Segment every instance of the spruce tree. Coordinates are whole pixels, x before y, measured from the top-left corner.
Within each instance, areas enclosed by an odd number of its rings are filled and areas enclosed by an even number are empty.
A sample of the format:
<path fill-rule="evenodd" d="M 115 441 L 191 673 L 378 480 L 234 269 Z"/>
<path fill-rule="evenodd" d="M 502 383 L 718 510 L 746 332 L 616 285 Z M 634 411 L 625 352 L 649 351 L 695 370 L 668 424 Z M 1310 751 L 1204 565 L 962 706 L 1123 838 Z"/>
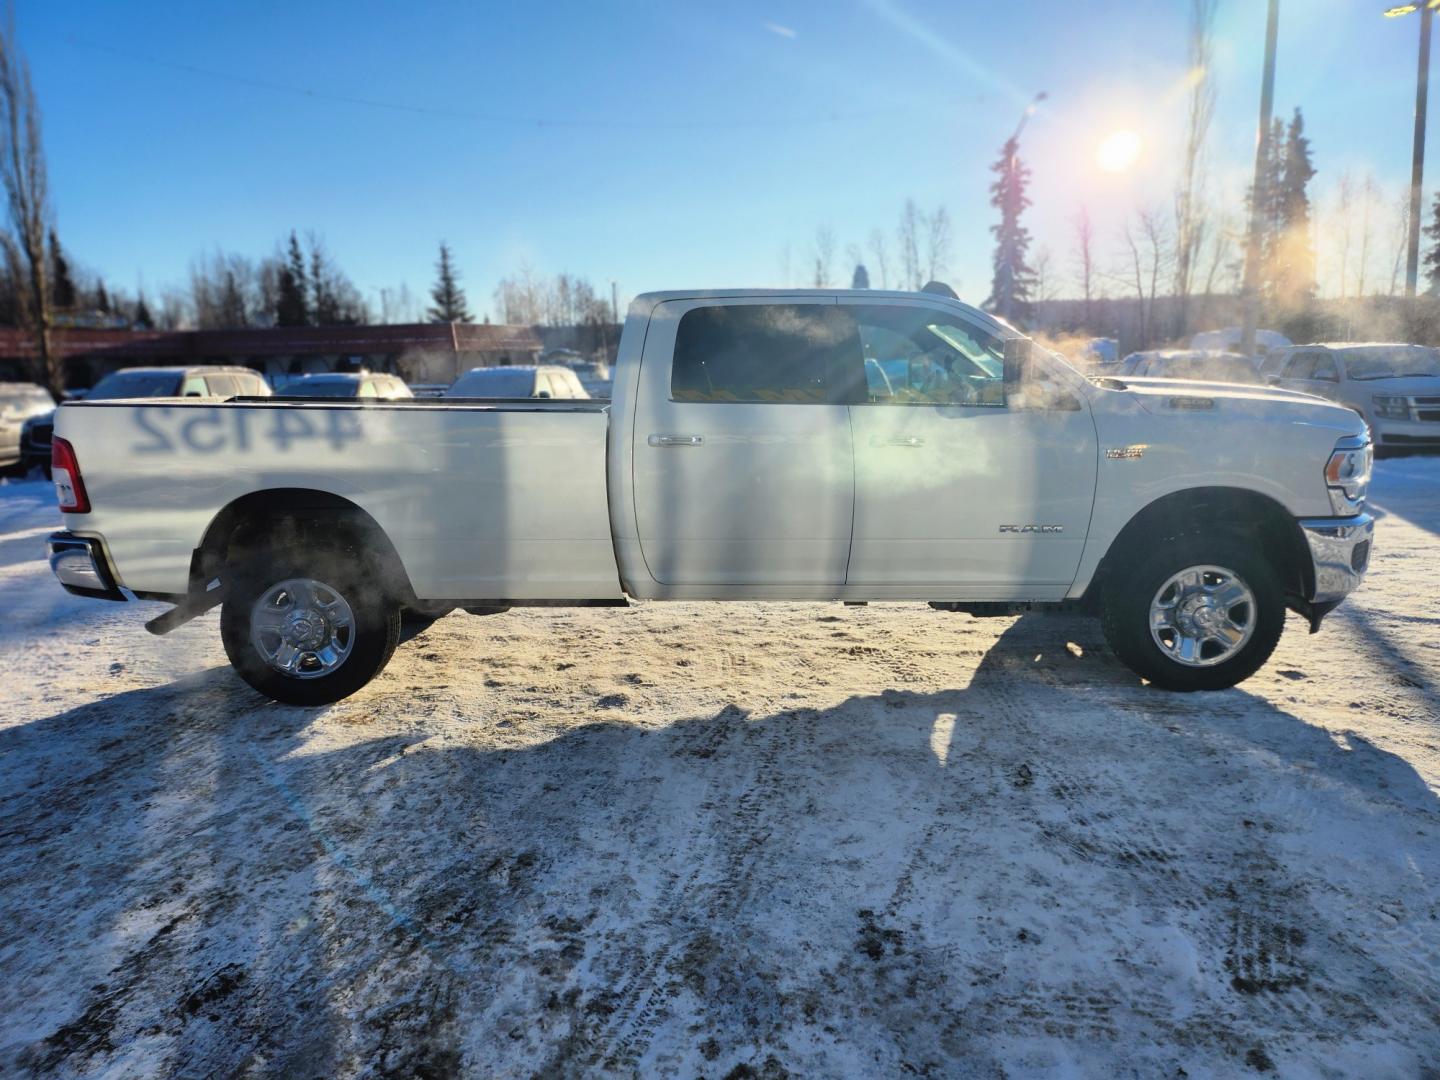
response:
<path fill-rule="evenodd" d="M 866 268 L 863 264 L 857 264 L 852 277 L 851 289 L 870 289 L 870 282 L 868 272 Z"/>
<path fill-rule="evenodd" d="M 153 319 L 142 291 L 138 297 L 132 323 L 132 327 L 136 329 L 148 329 L 153 328 Z"/>
<path fill-rule="evenodd" d="M 275 321 L 277 326 L 303 326 L 311 322 L 307 295 L 308 287 L 305 261 L 294 230 L 290 233 L 286 260 L 280 267 L 277 278 Z"/>
<path fill-rule="evenodd" d="M 1317 173 L 1311 161 L 1309 141 L 1305 135 L 1301 110 L 1297 107 L 1286 130 L 1283 147 L 1278 154 L 1278 188 L 1276 200 L 1277 232 L 1273 273 L 1274 300 L 1282 310 L 1293 310 L 1305 306 L 1313 298 L 1316 288 L 1315 256 L 1310 237 L 1311 216 L 1307 184 Z"/>
<path fill-rule="evenodd" d="M 1431 296 L 1440 295 L 1440 191 L 1437 191 L 1432 206 L 1432 223 L 1423 228 L 1423 232 L 1433 243 L 1424 256 L 1423 262 L 1429 287 L 1427 291 Z"/>
<path fill-rule="evenodd" d="M 996 240 L 991 291 L 983 306 L 1013 323 L 1028 317 L 1034 274 L 1027 261 L 1030 233 L 1019 221 L 1030 202 L 1026 192 L 1031 172 L 1018 157 L 1018 140 L 1012 136 L 1003 146 L 1000 158 L 990 167 L 997 177 L 990 187 L 992 205 L 1000 211 L 1000 223 L 990 228 Z"/>
<path fill-rule="evenodd" d="M 441 242 L 437 264 L 437 280 L 431 291 L 433 306 L 429 308 L 427 314 L 432 323 L 462 322 L 468 323 L 473 321 L 464 292 L 458 284 L 458 275 L 454 268 L 447 243 Z"/>
<path fill-rule="evenodd" d="M 95 294 L 94 304 L 96 311 L 102 314 L 109 314 L 111 309 L 111 303 L 109 295 L 103 280 L 97 282 Z"/>
<path fill-rule="evenodd" d="M 65 311 L 75 308 L 77 301 L 77 290 L 71 277 L 69 267 L 61 249 L 54 229 L 49 231 L 49 255 L 51 266 L 51 291 L 52 301 L 56 310 Z"/>

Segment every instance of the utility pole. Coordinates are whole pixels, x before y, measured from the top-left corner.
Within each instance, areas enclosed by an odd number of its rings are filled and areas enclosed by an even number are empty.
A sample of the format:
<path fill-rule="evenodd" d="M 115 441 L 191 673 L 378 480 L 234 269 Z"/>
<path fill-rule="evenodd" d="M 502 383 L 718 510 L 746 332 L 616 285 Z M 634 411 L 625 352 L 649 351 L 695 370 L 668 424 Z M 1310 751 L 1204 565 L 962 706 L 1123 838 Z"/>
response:
<path fill-rule="evenodd" d="M 1412 173 L 1407 244 L 1406 298 L 1413 301 L 1416 295 L 1418 278 L 1420 222 L 1422 208 L 1423 171 L 1428 91 L 1428 77 L 1433 10 L 1440 5 L 1440 0 L 1424 0 L 1423 4 L 1414 2 L 1397 5 L 1384 11 L 1386 18 L 1400 17 L 1420 10 L 1420 33 L 1412 157 Z"/>
<path fill-rule="evenodd" d="M 1264 205 L 1269 192 L 1261 190 L 1265 180 L 1273 108 L 1276 44 L 1278 29 L 1279 0 L 1268 0 L 1266 40 L 1254 174 L 1252 185 L 1249 228 L 1243 286 L 1243 322 L 1240 353 L 1248 358 L 1255 354 L 1255 337 L 1258 320 L 1261 247 Z"/>

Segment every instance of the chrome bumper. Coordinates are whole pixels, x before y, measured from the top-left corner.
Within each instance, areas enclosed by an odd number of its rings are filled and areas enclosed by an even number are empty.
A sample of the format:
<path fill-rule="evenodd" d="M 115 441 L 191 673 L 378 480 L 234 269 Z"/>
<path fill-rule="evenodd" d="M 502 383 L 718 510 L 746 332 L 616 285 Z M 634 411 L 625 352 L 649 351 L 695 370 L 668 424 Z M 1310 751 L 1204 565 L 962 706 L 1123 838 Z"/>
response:
<path fill-rule="evenodd" d="M 78 595 L 124 602 L 127 598 L 119 589 L 111 572 L 101 541 L 94 538 L 81 537 L 65 532 L 52 534 L 48 539 L 50 567 L 65 590 Z"/>
<path fill-rule="evenodd" d="M 1334 606 L 1359 585 L 1368 567 L 1371 552 L 1374 524 L 1373 516 L 1363 512 L 1357 516 L 1345 518 L 1301 519 L 1298 523 L 1309 547 L 1314 567 L 1314 592 L 1309 599 L 1312 604 Z"/>

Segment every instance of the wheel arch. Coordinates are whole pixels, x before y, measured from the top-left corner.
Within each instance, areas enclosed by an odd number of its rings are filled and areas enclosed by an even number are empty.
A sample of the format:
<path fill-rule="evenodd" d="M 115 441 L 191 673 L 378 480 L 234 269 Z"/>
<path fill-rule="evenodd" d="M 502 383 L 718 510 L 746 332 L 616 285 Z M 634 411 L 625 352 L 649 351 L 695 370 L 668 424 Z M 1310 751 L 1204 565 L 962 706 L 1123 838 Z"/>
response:
<path fill-rule="evenodd" d="M 1274 498 L 1249 489 L 1228 487 L 1188 488 L 1159 497 L 1135 513 L 1116 536 L 1102 558 L 1084 596 L 1087 601 L 1098 598 L 1111 575 L 1116 574 L 1155 544 L 1177 535 L 1211 532 L 1240 536 L 1250 541 L 1257 541 L 1275 572 L 1288 601 L 1294 605 L 1314 593 L 1314 569 L 1307 545 L 1296 518 Z"/>
<path fill-rule="evenodd" d="M 376 558 L 383 587 L 401 603 L 415 603 L 415 593 L 396 548 L 374 517 L 356 503 L 332 492 L 303 488 L 276 488 L 251 492 L 230 502 L 218 512 L 207 527 L 199 546 L 192 552 L 189 587 L 191 594 L 203 593 L 216 577 L 223 579 L 226 568 L 249 551 L 286 538 L 299 539 L 319 528 L 344 537 Z"/>

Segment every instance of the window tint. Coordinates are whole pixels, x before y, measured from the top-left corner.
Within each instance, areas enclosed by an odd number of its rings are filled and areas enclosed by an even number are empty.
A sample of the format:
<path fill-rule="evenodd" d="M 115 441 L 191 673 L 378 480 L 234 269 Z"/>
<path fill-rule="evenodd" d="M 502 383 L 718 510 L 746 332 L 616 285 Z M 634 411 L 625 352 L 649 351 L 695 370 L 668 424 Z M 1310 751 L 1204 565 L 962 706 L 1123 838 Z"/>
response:
<path fill-rule="evenodd" d="M 179 378 L 174 372 L 129 372 L 121 371 L 106 376 L 98 382 L 88 395 L 86 400 L 99 400 L 123 398 L 171 396 L 177 394 Z"/>
<path fill-rule="evenodd" d="M 983 329 L 937 310 L 911 306 L 893 305 L 878 306 L 848 305 L 841 309 L 854 314 L 863 350 L 865 388 L 851 400 L 898 405 L 929 404 L 1003 406 L 1003 340 Z"/>
<path fill-rule="evenodd" d="M 810 404 L 842 401 L 843 386 L 863 380 L 862 362 L 854 320 L 848 308 L 817 304 L 755 304 L 700 307 L 682 315 L 677 331 L 671 381 L 672 399 L 685 402 L 753 402 Z"/>

